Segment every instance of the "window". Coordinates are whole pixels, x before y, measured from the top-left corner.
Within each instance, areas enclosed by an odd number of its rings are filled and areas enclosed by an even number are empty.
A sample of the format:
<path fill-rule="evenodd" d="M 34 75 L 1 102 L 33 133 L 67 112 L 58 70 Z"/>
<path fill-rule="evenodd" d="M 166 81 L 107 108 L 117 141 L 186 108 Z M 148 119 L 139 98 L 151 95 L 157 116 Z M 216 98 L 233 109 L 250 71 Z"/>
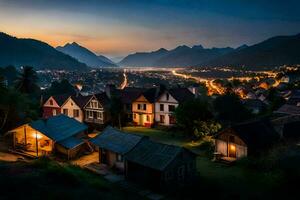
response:
<path fill-rule="evenodd" d="M 147 108 L 146 104 L 143 104 L 143 110 L 147 110 Z"/>
<path fill-rule="evenodd" d="M 73 106 L 73 102 L 71 102 L 71 106 Z"/>
<path fill-rule="evenodd" d="M 93 112 L 91 111 L 86 111 L 86 118 L 91 118 L 89 119 L 93 118 Z"/>
<path fill-rule="evenodd" d="M 63 109 L 63 114 L 68 115 L 68 109 Z"/>
<path fill-rule="evenodd" d="M 94 108 L 98 108 L 98 102 L 96 100 L 92 100 L 91 103 L 91 107 Z"/>
<path fill-rule="evenodd" d="M 49 103 L 51 105 L 53 105 L 53 100 L 50 100 Z"/>
<path fill-rule="evenodd" d="M 101 112 L 97 112 L 97 119 L 102 119 L 102 113 Z"/>
<path fill-rule="evenodd" d="M 149 115 L 146 115 L 146 121 L 149 122 L 150 120 L 150 119 Z"/>
<path fill-rule="evenodd" d="M 160 104 L 160 111 L 164 111 L 164 104 Z"/>
<path fill-rule="evenodd" d="M 119 162 L 123 162 L 124 160 L 122 155 L 121 154 L 117 154 L 117 161 Z"/>
<path fill-rule="evenodd" d="M 139 111 L 140 109 L 141 111 L 141 104 L 139 104 L 137 106 Z"/>
<path fill-rule="evenodd" d="M 134 113 L 133 118 L 136 119 L 136 114 L 135 115 Z"/>
<path fill-rule="evenodd" d="M 73 112 L 73 117 L 77 118 L 78 116 L 79 118 L 79 110 L 78 109 L 74 109 Z"/>
<path fill-rule="evenodd" d="M 167 92 L 166 97 L 167 102 L 169 99 L 169 94 Z"/>
<path fill-rule="evenodd" d="M 168 106 L 169 112 L 174 112 L 175 110 L 175 105 L 170 105 Z"/>
<path fill-rule="evenodd" d="M 52 110 L 52 115 L 55 116 L 57 115 L 57 110 L 55 109 Z"/>
<path fill-rule="evenodd" d="M 186 167 L 182 166 L 178 168 L 177 172 L 178 180 L 184 180 L 185 168 Z"/>
<path fill-rule="evenodd" d="M 160 115 L 160 123 L 164 123 L 165 121 L 165 116 L 164 115 Z"/>
<path fill-rule="evenodd" d="M 175 117 L 173 115 L 169 115 L 169 123 L 171 124 L 175 124 L 176 122 Z"/>

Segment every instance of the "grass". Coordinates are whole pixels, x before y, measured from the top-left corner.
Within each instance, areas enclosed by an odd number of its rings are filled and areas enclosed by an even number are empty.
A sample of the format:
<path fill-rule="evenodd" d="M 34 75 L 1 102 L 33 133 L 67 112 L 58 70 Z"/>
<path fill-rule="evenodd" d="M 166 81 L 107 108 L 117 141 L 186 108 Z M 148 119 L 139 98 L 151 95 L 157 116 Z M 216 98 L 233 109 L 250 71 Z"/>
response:
<path fill-rule="evenodd" d="M 104 199 L 140 199 L 140 197 L 131 193 L 126 192 L 120 189 L 116 186 L 110 183 L 101 177 L 88 172 L 78 167 L 66 164 L 62 165 L 56 162 L 43 159 L 42 159 L 28 163 L 10 163 L 0 162 L 0 177 L 1 199 L 28 199 Z"/>
<path fill-rule="evenodd" d="M 189 149 L 200 155 L 204 155 L 204 150 L 200 149 L 199 146 L 205 141 L 203 140 L 193 141 L 182 132 L 168 131 L 155 128 L 137 127 L 130 126 L 128 127 L 123 127 L 123 129 L 122 130 L 126 132 L 133 133 L 150 137 L 152 140 L 163 143 L 171 145 L 181 146 Z"/>

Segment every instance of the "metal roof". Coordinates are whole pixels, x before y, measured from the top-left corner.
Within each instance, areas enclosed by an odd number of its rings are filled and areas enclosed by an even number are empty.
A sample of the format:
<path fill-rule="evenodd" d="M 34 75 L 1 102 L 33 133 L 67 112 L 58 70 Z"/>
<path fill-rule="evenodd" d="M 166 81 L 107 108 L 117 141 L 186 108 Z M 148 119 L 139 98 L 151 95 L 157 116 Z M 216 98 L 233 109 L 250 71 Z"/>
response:
<path fill-rule="evenodd" d="M 115 152 L 123 155 L 125 154 L 134 148 L 144 137 L 139 135 L 127 133 L 121 131 L 110 126 L 108 126 L 108 127 L 104 129 L 102 133 L 95 137 L 90 140 L 93 144 L 101 148 Z"/>
<path fill-rule="evenodd" d="M 71 149 L 76 147 L 84 143 L 85 142 L 81 139 L 79 139 L 75 137 L 71 137 L 67 138 L 63 140 L 58 142 L 58 144 L 59 144 L 68 149 Z"/>
<path fill-rule="evenodd" d="M 159 143 L 149 140 L 143 140 L 131 151 L 124 157 L 128 160 L 132 162 L 137 163 L 143 166 L 149 167 L 156 170 L 162 171 L 176 158 L 178 154 L 184 150 L 184 148 L 172 145 L 170 145 Z"/>
<path fill-rule="evenodd" d="M 61 114 L 56 116 L 45 119 L 34 121 L 28 124 L 32 127 L 32 128 L 37 130 L 45 135 L 55 141 L 61 141 L 72 136 L 77 134 L 83 131 L 87 130 L 87 126 L 82 123 L 81 123 L 76 120 L 65 115 Z"/>

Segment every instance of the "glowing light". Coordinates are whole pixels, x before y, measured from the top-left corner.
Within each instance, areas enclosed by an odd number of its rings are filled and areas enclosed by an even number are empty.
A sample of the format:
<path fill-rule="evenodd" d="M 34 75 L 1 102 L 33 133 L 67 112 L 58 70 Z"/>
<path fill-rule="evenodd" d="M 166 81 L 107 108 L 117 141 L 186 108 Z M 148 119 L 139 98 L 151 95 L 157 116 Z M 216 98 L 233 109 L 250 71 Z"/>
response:
<path fill-rule="evenodd" d="M 235 145 L 230 145 L 230 149 L 231 151 L 235 151 L 236 149 Z"/>
<path fill-rule="evenodd" d="M 35 133 L 34 132 L 33 137 L 34 137 L 38 139 L 41 139 L 43 136 L 41 134 Z"/>

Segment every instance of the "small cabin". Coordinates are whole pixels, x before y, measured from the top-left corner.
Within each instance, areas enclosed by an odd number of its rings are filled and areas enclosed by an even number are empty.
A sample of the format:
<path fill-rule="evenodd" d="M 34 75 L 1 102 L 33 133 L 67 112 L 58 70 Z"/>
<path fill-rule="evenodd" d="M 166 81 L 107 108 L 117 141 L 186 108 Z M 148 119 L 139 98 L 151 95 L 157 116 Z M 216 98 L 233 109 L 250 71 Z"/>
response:
<path fill-rule="evenodd" d="M 112 168 L 112 167 L 117 169 L 121 171 L 124 171 L 125 166 L 124 161 L 124 155 L 134 148 L 138 143 L 146 137 L 134 134 L 126 133 L 112 127 L 109 126 L 103 130 L 101 134 L 100 134 L 89 141 L 96 147 L 99 152 L 99 162 L 100 164 L 104 164 Z"/>
<path fill-rule="evenodd" d="M 74 119 L 61 114 L 47 119 L 38 120 L 18 127 L 8 132 L 13 135 L 13 150 L 14 152 L 34 157 L 38 157 L 45 156 L 49 155 L 55 152 L 64 155 L 69 159 L 76 157 L 80 151 L 84 148 L 85 142 L 85 131 L 87 130 L 87 126 L 81 123 Z"/>
<path fill-rule="evenodd" d="M 125 155 L 126 164 L 125 165 L 126 170 L 125 175 L 126 179 L 142 184 L 154 189 L 174 189 L 174 186 L 181 186 L 191 181 L 195 177 L 196 171 L 196 154 L 182 147 L 177 146 L 158 143 L 148 139 L 146 139 L 137 144 L 129 153 Z"/>
<path fill-rule="evenodd" d="M 270 149 L 278 141 L 280 137 L 278 133 L 274 129 L 272 124 L 267 120 L 257 120 L 259 121 L 248 122 L 236 125 L 226 129 L 218 134 L 215 139 L 215 153 L 220 154 L 223 159 L 234 160 L 253 155 L 257 155 L 262 153 L 266 150 Z"/>

